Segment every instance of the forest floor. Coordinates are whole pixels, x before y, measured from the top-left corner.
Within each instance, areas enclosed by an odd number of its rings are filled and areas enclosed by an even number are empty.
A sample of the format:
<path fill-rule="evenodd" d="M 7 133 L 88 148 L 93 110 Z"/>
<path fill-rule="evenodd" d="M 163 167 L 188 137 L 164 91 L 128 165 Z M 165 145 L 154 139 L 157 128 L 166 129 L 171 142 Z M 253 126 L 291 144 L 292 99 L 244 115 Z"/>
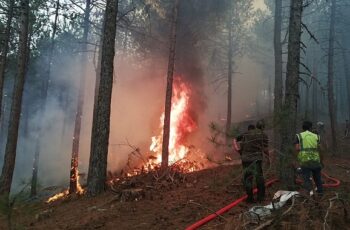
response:
<path fill-rule="evenodd" d="M 116 189 L 108 191 L 101 195 L 91 198 L 84 196 L 74 196 L 47 204 L 43 202 L 21 202 L 13 207 L 11 220 L 13 229 L 183 229 L 244 195 L 241 179 L 241 165 L 228 165 L 191 173 L 169 182 L 162 182 L 156 186 L 154 182 L 154 177 L 145 175 L 133 178 L 124 183 L 134 188 L 141 187 L 145 191 L 141 198 L 133 201 L 120 202 L 120 196 L 116 195 Z M 341 182 L 340 188 L 325 189 L 325 195 L 321 200 L 315 201 L 306 198 L 287 205 L 284 210 L 289 212 L 282 215 L 279 211 L 273 217 L 254 224 L 249 223 L 241 218 L 243 213 L 253 206 L 266 204 L 270 202 L 274 193 L 280 189 L 280 185 L 276 183 L 267 189 L 267 200 L 262 204 L 248 204 L 244 202 L 205 225 L 200 229 L 244 229 L 254 229 L 262 224 L 266 225 L 265 229 L 321 229 L 320 225 L 327 225 L 325 229 L 350 229 L 350 222 L 348 217 L 350 196 L 350 156 L 346 157 L 327 157 L 324 171 L 330 176 L 338 178 Z M 0 216 L 0 229 L 8 229 L 7 216 Z M 337 193 L 339 200 L 344 201 L 344 206 L 341 201 L 330 204 L 329 199 L 335 196 Z M 269 170 L 265 175 L 266 181 L 273 177 L 273 170 Z"/>

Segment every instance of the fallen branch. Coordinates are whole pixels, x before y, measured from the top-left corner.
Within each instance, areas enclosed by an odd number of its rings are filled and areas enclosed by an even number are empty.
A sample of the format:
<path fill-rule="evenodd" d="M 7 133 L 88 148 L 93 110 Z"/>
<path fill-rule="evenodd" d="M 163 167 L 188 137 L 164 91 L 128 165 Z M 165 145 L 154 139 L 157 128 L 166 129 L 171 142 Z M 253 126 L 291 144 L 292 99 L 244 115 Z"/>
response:
<path fill-rule="evenodd" d="M 350 167 L 344 165 L 336 164 L 335 165 L 337 166 L 344 169 L 350 170 Z"/>
<path fill-rule="evenodd" d="M 253 230 L 259 230 L 263 229 L 268 226 L 269 226 L 273 223 L 274 219 L 272 219 L 270 220 L 265 222 Z"/>
<path fill-rule="evenodd" d="M 338 193 L 336 193 L 335 197 L 334 197 L 330 199 L 329 200 L 329 206 L 326 213 L 324 219 L 323 228 L 324 230 L 328 229 L 325 227 L 329 227 L 327 221 L 327 217 L 328 219 L 330 209 L 333 207 L 334 201 L 334 200 L 339 199 Z"/>
<path fill-rule="evenodd" d="M 283 216 L 290 212 L 294 206 L 295 202 L 295 196 L 292 196 L 292 203 L 290 207 L 284 212 L 282 213 L 282 217 Z"/>

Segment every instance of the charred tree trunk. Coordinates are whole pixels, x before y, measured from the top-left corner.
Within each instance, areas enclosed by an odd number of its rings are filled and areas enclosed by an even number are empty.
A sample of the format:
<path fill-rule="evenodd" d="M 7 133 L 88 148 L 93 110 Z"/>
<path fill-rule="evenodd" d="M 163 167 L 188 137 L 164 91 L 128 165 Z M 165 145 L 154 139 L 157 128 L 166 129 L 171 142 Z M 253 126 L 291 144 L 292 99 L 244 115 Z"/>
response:
<path fill-rule="evenodd" d="M 282 22 L 282 0 L 275 0 L 275 11 L 274 34 L 274 45 L 275 67 L 275 73 L 274 96 L 274 140 L 275 148 L 279 149 L 281 139 L 280 137 L 281 133 L 280 126 L 281 115 L 283 96 L 283 75 L 282 68 L 283 64 L 282 59 L 282 44 L 281 40 Z"/>
<path fill-rule="evenodd" d="M 108 149 L 110 125 L 111 101 L 113 81 L 115 46 L 116 28 L 116 20 L 118 8 L 118 0 L 107 0 L 105 15 L 105 19 L 103 31 L 102 53 L 101 60 L 101 69 L 97 99 L 95 99 L 94 112 L 91 142 L 91 150 L 87 183 L 88 183 L 87 191 L 88 195 L 93 196 L 103 192 L 105 188 L 107 165 Z"/>
<path fill-rule="evenodd" d="M 232 14 L 230 14 L 230 16 L 228 24 L 228 28 L 227 28 L 229 32 L 228 37 L 228 57 L 227 55 L 228 61 L 228 71 L 227 75 L 228 79 L 228 84 L 227 103 L 227 108 L 226 127 L 226 144 L 227 146 L 230 142 L 231 119 L 232 115 L 232 83 L 233 63 L 233 47 L 232 41 L 233 37 L 232 32 Z"/>
<path fill-rule="evenodd" d="M 38 172 L 39 158 L 40 142 L 38 141 L 36 141 L 35 151 L 33 165 L 32 172 L 31 187 L 31 191 L 30 196 L 32 197 L 36 196 L 37 192 L 37 186 Z"/>
<path fill-rule="evenodd" d="M 161 162 L 162 169 L 168 167 L 169 153 L 169 148 L 170 128 L 171 108 L 172 102 L 173 80 L 174 67 L 175 63 L 175 59 L 176 37 L 176 32 L 178 13 L 179 4 L 179 0 L 176 0 L 174 6 L 172 23 L 171 24 L 170 42 L 169 57 L 168 65 L 167 80 L 166 92 L 165 105 L 165 110 L 163 134 L 162 151 L 162 164 Z"/>
<path fill-rule="evenodd" d="M 289 27 L 288 54 L 287 70 L 286 81 L 285 102 L 283 106 L 283 117 L 281 129 L 282 133 L 281 149 L 282 153 L 280 156 L 280 166 L 279 168 L 281 180 L 287 187 L 294 187 L 295 184 L 294 179 L 294 171 L 292 165 L 294 158 L 294 139 L 296 134 L 297 112 L 299 94 L 298 90 L 299 80 L 300 48 L 301 40 L 301 24 L 302 14 L 303 0 L 292 0 L 291 3 Z"/>
<path fill-rule="evenodd" d="M 73 136 L 72 156 L 71 160 L 70 183 L 69 193 L 73 193 L 77 191 L 78 183 L 78 164 L 79 148 L 80 136 L 81 124 L 83 109 L 84 101 L 85 79 L 85 75 L 86 71 L 85 70 L 87 59 L 87 57 L 85 53 L 82 53 L 81 68 L 80 84 L 78 100 L 76 115 L 75 120 L 75 124 Z M 82 43 L 82 51 L 85 52 L 87 49 L 87 41 L 89 30 L 89 24 L 90 10 L 91 1 L 87 0 L 86 3 L 83 28 L 84 28 Z"/>
<path fill-rule="evenodd" d="M 4 32 L 4 38 L 1 42 L 0 44 L 2 48 L 1 52 L 0 61 L 0 121 L 1 123 L 2 111 L 2 105 L 3 91 L 5 74 L 8 50 L 9 48 L 9 44 L 11 33 L 11 27 L 14 11 L 14 0 L 10 0 L 9 2 L 9 6 L 6 24 L 6 28 Z"/>
<path fill-rule="evenodd" d="M 20 28 L 19 44 L 18 67 L 18 72 L 15 80 L 14 89 L 12 97 L 11 113 L 8 132 L 8 136 L 5 153 L 4 162 L 0 179 L 0 196 L 8 196 L 10 192 L 14 170 L 15 164 L 18 135 L 19 125 L 21 110 L 23 90 L 24 86 L 26 70 L 27 62 L 28 42 L 29 8 L 29 0 L 22 0 L 20 4 L 21 15 Z"/>
<path fill-rule="evenodd" d="M 328 95 L 329 113 L 331 126 L 332 142 L 332 146 L 334 153 L 337 151 L 337 138 L 336 131 L 337 125 L 336 104 L 334 94 L 334 53 L 335 31 L 335 22 L 336 4 L 336 0 L 332 0 L 331 3 L 331 10 L 330 29 L 329 33 L 328 66 Z"/>
<path fill-rule="evenodd" d="M 50 82 L 51 66 L 53 57 L 53 53 L 55 45 L 55 37 L 57 29 L 58 14 L 60 6 L 60 2 L 61 1 L 57 0 L 56 5 L 55 16 L 51 41 L 49 52 L 47 67 L 45 73 L 41 95 L 42 101 L 40 112 L 42 116 L 45 116 L 46 112 L 46 105 L 48 90 Z M 32 197 L 36 195 L 37 193 L 37 187 L 36 189 L 38 174 L 37 176 L 38 170 L 38 165 L 40 154 L 41 140 L 43 137 L 43 131 L 41 127 L 39 127 L 39 133 L 37 137 L 34 157 L 32 175 L 31 187 L 31 191 L 30 196 Z"/>
<path fill-rule="evenodd" d="M 87 0 L 86 2 L 84 20 L 84 29 L 82 43 L 82 53 L 83 51 L 81 63 L 82 69 L 81 67 L 80 85 L 79 92 L 77 109 L 75 121 L 75 125 L 73 137 L 72 155 L 71 160 L 70 182 L 69 193 L 75 193 L 78 188 L 78 167 L 79 147 L 80 139 L 81 125 L 83 112 L 85 85 L 85 77 L 86 72 L 85 70 L 87 62 L 87 56 L 85 52 L 87 49 L 87 44 L 89 29 L 89 21 L 91 8 L 91 0 Z"/>

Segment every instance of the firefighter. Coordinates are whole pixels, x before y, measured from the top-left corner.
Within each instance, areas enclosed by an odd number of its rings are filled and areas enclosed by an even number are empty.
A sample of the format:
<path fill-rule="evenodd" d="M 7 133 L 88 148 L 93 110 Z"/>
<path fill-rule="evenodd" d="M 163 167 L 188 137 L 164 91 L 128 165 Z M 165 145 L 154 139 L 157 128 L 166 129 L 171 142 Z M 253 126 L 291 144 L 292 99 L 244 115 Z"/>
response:
<path fill-rule="evenodd" d="M 243 137 L 245 134 L 251 130 L 254 130 L 255 129 L 255 125 L 251 124 L 247 126 L 249 127 L 248 128 L 246 133 L 238 135 L 237 137 L 233 139 L 233 146 L 234 150 L 240 154 L 241 155 L 242 155 L 241 142 L 242 144 Z"/>
<path fill-rule="evenodd" d="M 264 126 L 263 122 L 259 121 L 256 125 L 256 129 L 249 129 L 247 133 L 244 134 L 242 138 L 241 151 L 241 155 L 243 170 L 243 183 L 248 197 L 246 201 L 249 203 L 254 203 L 253 188 L 253 178 L 256 182 L 258 191 L 257 198 L 258 201 L 263 201 L 265 197 L 265 184 L 263 174 L 262 166 L 263 156 L 268 150 L 268 140 L 267 135 L 263 132 Z"/>
<path fill-rule="evenodd" d="M 323 193 L 323 189 L 321 175 L 321 170 L 323 166 L 323 158 L 321 154 L 320 143 L 320 136 L 316 134 L 311 132 L 312 126 L 312 122 L 308 121 L 304 121 L 302 126 L 303 132 L 297 134 L 296 143 L 297 158 L 300 165 L 302 175 L 304 182 L 303 186 L 306 191 L 312 194 L 312 185 L 310 177 L 312 175 L 314 181 L 317 187 L 317 191 L 321 196 Z"/>

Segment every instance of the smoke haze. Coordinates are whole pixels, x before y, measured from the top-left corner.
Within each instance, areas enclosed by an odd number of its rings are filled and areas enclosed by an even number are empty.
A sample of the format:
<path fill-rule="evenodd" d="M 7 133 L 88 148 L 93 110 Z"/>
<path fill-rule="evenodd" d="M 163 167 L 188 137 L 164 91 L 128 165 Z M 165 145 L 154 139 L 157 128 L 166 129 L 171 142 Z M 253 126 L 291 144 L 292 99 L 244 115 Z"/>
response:
<path fill-rule="evenodd" d="M 164 108 L 168 46 L 156 44 L 154 55 L 145 56 L 141 62 L 137 55 L 124 55 L 122 45 L 117 46 L 117 55 L 115 59 L 115 80 L 113 89 L 109 147 L 108 169 L 112 171 L 119 171 L 125 167 L 133 146 L 139 148 L 142 153 L 148 152 L 152 137 L 160 134 L 159 126 L 160 118 Z M 39 163 L 39 184 L 43 187 L 56 185 L 68 186 L 74 124 L 81 70 L 80 55 L 69 55 L 63 54 L 54 56 L 54 63 L 51 73 L 51 83 L 44 116 L 37 112 L 30 114 L 28 123 L 30 132 L 28 136 L 20 135 L 13 188 L 17 189 L 22 187 L 22 181 L 29 182 L 31 178 L 33 160 L 38 132 L 41 128 L 43 132 Z M 215 122 L 223 125 L 225 121 L 227 104 L 227 82 L 218 87 L 212 83 L 215 77 L 208 69 L 208 57 L 203 55 L 200 44 L 200 39 L 205 38 L 207 31 L 203 29 L 197 29 L 194 34 L 191 29 L 196 26 L 195 22 L 200 21 L 204 15 L 200 13 L 192 15 L 188 12 L 182 16 L 179 23 L 175 71 L 175 75 L 182 76 L 184 81 L 192 88 L 191 109 L 198 127 L 188 141 L 204 154 L 212 155 L 218 153 L 208 139 L 210 137 L 209 126 L 210 122 Z M 261 97 L 261 92 L 267 89 L 266 80 L 268 74 L 251 58 L 244 56 L 235 58 L 234 62 L 236 66 L 233 82 L 233 92 L 232 115 L 233 123 L 257 117 L 256 104 L 259 100 L 266 103 Z M 82 127 L 80 139 L 79 168 L 80 173 L 87 173 L 90 151 L 90 141 L 96 74 L 91 55 L 86 70 L 86 83 Z M 163 32 L 167 42 L 168 30 Z M 266 105 L 261 104 L 265 111 L 259 112 L 266 112 Z M 186 9 L 191 9 L 191 6 L 182 6 Z M 187 20 L 194 24 L 186 24 Z M 37 60 L 38 64 L 45 60 Z"/>

